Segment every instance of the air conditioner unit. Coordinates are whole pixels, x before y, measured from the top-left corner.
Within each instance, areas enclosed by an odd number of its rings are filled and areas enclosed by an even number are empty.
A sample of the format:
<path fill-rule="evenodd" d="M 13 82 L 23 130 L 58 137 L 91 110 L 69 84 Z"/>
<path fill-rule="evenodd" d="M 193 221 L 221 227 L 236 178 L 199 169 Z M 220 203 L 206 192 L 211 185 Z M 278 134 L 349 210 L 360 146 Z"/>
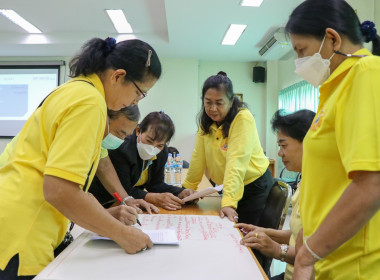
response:
<path fill-rule="evenodd" d="M 286 59 L 290 57 L 292 53 L 291 52 L 292 49 L 291 44 L 288 39 L 284 30 L 284 28 L 279 28 L 269 35 L 269 38 L 264 45 L 259 51 L 259 54 L 264 58 L 268 60 L 279 60 Z"/>

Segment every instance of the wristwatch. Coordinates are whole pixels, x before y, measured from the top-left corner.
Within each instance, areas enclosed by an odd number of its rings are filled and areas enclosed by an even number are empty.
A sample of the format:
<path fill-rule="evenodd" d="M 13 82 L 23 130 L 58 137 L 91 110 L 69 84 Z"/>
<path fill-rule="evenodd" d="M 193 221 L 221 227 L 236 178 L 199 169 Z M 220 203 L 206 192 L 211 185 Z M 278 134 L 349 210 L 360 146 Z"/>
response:
<path fill-rule="evenodd" d="M 286 255 L 289 247 L 287 244 L 281 244 L 281 252 L 280 261 L 284 262 L 285 260 Z"/>

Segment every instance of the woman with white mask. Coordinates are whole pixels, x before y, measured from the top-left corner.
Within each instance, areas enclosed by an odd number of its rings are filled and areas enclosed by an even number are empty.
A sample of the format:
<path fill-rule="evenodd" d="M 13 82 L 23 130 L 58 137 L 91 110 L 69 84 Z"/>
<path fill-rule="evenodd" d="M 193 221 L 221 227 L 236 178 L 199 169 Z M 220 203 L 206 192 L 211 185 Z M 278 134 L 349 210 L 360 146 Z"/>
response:
<path fill-rule="evenodd" d="M 96 173 L 96 180 L 100 180 L 105 189 L 112 195 L 115 191 L 123 198 L 126 205 L 135 208 L 138 213 L 142 213 L 142 210 L 146 210 L 150 215 L 152 212 L 158 213 L 158 208 L 142 199 L 133 199 L 123 188 L 113 165 L 108 154 L 108 150 L 115 150 L 123 143 L 125 138 L 133 133 L 137 125 L 140 118 L 140 112 L 137 105 L 132 105 L 117 111 L 107 109 L 107 123 L 105 133 L 102 142 L 102 146 L 99 164 Z M 113 199 L 103 204 L 106 209 L 114 203 L 114 199 Z M 110 208 L 109 211 L 115 211 L 115 208 Z M 88 192 L 92 193 L 91 185 Z"/>
<path fill-rule="evenodd" d="M 166 145 L 171 139 L 174 134 L 175 129 L 172 121 L 168 115 L 162 112 L 150 112 L 137 127 L 133 134 L 127 137 L 122 145 L 117 149 L 108 151 L 111 161 L 114 166 L 124 190 L 131 196 L 136 199 L 144 199 L 148 202 L 168 210 L 177 210 L 181 208 L 183 203 L 181 199 L 195 192 L 164 183 L 164 169 L 168 154 Z M 91 192 L 98 200 L 102 204 L 113 199 L 112 195 L 104 188 L 100 181 L 95 179 L 90 188 Z"/>
<path fill-rule="evenodd" d="M 380 40 L 373 22 L 368 21 L 360 22 L 355 11 L 346 1 L 336 0 L 306 0 L 293 11 L 286 25 L 294 49 L 299 59 L 306 60 L 299 65 L 300 60 L 296 61 L 297 68 L 296 72 L 315 86 L 321 85 L 318 110 L 315 118 L 303 142 L 302 176 L 300 198 L 300 212 L 303 228 L 303 241 L 296 255 L 293 279 L 312 279 L 315 267 L 315 279 L 379 279 L 380 271 L 380 241 L 378 237 L 380 224 L 380 148 L 379 144 L 380 126 L 379 112 L 380 108 Z M 372 53 L 363 47 L 363 41 L 373 43 Z M 310 79 L 314 74 L 319 75 L 318 79 Z"/>

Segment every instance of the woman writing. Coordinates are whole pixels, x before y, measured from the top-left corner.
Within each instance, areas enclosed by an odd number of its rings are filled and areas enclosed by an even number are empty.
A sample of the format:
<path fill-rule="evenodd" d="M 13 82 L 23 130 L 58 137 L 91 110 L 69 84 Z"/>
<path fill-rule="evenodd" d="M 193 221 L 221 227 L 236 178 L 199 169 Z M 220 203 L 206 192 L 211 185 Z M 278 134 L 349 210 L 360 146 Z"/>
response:
<path fill-rule="evenodd" d="M 218 185 L 223 184 L 223 193 L 220 216 L 225 216 L 232 221 L 239 219 L 239 222 L 257 224 L 259 220 L 273 182 L 272 175 L 268 169 L 269 163 L 261 147 L 254 119 L 252 115 L 242 102 L 234 97 L 232 82 L 223 71 L 218 74 L 208 78 L 203 85 L 202 94 L 202 107 L 198 118 L 199 127 L 195 146 L 186 179 L 183 184 L 184 188 L 196 189 L 201 180 L 204 173 L 207 168 L 212 180 Z"/>
<path fill-rule="evenodd" d="M 293 266 L 295 258 L 295 247 L 297 235 L 302 227 L 299 209 L 299 196 L 300 188 L 298 183 L 298 187 L 292 198 L 292 211 L 289 222 L 290 230 L 280 230 L 268 228 L 263 228 L 246 224 L 236 224 L 235 227 L 239 228 L 248 233 L 241 239 L 241 244 L 255 249 L 267 257 L 274 258 L 286 262 L 287 264 L 285 273 L 272 277 L 271 280 L 283 280 L 281 279 L 292 280 Z M 302 110 L 284 116 L 280 110 L 275 113 L 272 119 L 272 127 L 273 131 L 277 132 L 277 141 L 280 148 L 278 154 L 282 159 L 285 166 L 288 171 L 301 172 L 302 164 L 302 146 L 303 140 L 312 123 L 315 113 L 309 110 Z"/>
<path fill-rule="evenodd" d="M 363 40 L 373 43 L 373 53 L 379 55 L 380 39 L 372 22 L 360 22 L 354 10 L 346 1 L 336 0 L 306 0 L 293 11 L 286 26 L 294 49 L 298 56 L 296 63 L 296 73 L 315 86 L 320 85 L 320 101 L 316 117 L 304 140 L 303 175 L 300 197 L 300 211 L 303 228 L 303 244 L 296 256 L 293 279 L 311 279 L 314 266 L 316 279 L 378 279 L 380 272 L 380 241 L 377 234 L 380 224 L 380 148 L 379 144 L 380 126 L 379 108 L 380 104 L 380 59 L 363 47 Z"/>
<path fill-rule="evenodd" d="M 120 192 L 126 192 L 134 198 L 140 199 L 144 199 L 148 202 L 169 210 L 175 210 L 180 209 L 183 203 L 181 199 L 194 192 L 191 190 L 187 190 L 164 183 L 164 170 L 168 155 L 166 144 L 169 142 L 174 134 L 174 124 L 168 115 L 162 112 L 150 112 L 142 121 L 138 126 L 133 134 L 125 139 L 125 142 L 116 150 L 109 151 L 109 156 L 115 168 L 123 188 Z M 90 188 L 90 192 L 103 204 L 113 200 L 110 190 L 108 193 L 99 180 L 95 179 Z"/>
<path fill-rule="evenodd" d="M 61 243 L 67 229 L 69 219 L 82 227 L 113 239 L 128 253 L 135 253 L 142 249 L 152 246 L 151 239 L 139 230 L 125 225 L 136 222 L 136 211 L 130 207 L 118 207 L 117 215 L 122 222 L 113 217 L 91 196 L 84 192 L 91 182 L 98 165 L 101 143 L 105 129 L 107 108 L 117 111 L 131 104 L 136 104 L 156 82 L 161 73 L 161 65 L 155 52 L 147 43 L 137 40 L 124 41 L 117 43 L 112 37 L 105 40 L 95 38 L 86 43 L 81 53 L 70 62 L 70 73 L 73 79 L 58 87 L 49 95 L 27 121 L 20 132 L 6 163 L 0 170 L 0 276 L 4 279 L 32 278 L 42 270 L 54 257 L 54 250 Z"/>
<path fill-rule="evenodd" d="M 142 199 L 134 199 L 124 190 L 113 165 L 108 155 L 108 150 L 116 150 L 123 142 L 126 137 L 134 133 L 140 117 L 140 112 L 137 105 L 129 106 L 118 111 L 107 110 L 108 119 L 106 132 L 102 141 L 102 146 L 99 164 L 96 172 L 96 176 L 109 193 L 112 194 L 116 191 L 123 198 L 129 198 L 123 200 L 127 205 L 135 208 L 138 213 L 142 213 L 141 208 L 145 209 L 150 215 L 153 212 L 157 213 L 159 212 L 158 208 Z M 114 199 L 111 199 L 109 204 L 102 204 L 107 208 L 114 203 Z"/>

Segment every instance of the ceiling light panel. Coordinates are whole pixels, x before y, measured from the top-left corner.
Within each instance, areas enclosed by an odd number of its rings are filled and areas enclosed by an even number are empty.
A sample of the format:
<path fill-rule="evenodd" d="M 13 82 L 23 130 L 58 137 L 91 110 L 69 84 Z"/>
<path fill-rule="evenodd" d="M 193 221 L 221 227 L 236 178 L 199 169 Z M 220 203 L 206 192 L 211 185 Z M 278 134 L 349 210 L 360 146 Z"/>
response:
<path fill-rule="evenodd" d="M 228 29 L 222 42 L 222 45 L 235 45 L 238 40 L 245 29 L 247 25 L 235 24 L 231 24 Z"/>
<path fill-rule="evenodd" d="M 18 25 L 22 28 L 29 33 L 42 33 L 42 31 L 41 31 L 36 27 L 23 18 L 16 12 L 14 10 L 0 9 L 0 14 L 2 15 L 14 23 Z"/>
<path fill-rule="evenodd" d="M 262 5 L 263 0 L 242 0 L 241 5 L 242 6 L 258 7 L 260 7 L 261 3 Z"/>
<path fill-rule="evenodd" d="M 133 33 L 132 27 L 131 26 L 128 22 L 123 11 L 119 9 L 120 10 L 106 10 L 106 11 L 112 22 L 115 28 L 118 33 Z"/>

